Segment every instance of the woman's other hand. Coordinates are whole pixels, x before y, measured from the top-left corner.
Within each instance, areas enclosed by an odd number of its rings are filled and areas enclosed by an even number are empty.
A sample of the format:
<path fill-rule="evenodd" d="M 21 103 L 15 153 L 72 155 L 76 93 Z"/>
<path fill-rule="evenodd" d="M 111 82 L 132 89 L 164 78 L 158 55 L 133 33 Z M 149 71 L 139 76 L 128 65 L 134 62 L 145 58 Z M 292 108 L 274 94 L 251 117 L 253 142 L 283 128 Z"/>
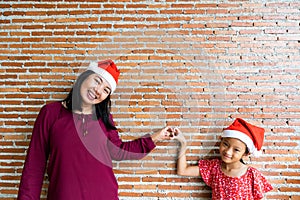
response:
<path fill-rule="evenodd" d="M 153 134 L 152 135 L 151 137 L 154 142 L 156 142 L 160 140 L 170 140 L 173 135 L 173 130 L 174 132 L 173 128 L 172 128 L 168 126 L 163 129 Z"/>

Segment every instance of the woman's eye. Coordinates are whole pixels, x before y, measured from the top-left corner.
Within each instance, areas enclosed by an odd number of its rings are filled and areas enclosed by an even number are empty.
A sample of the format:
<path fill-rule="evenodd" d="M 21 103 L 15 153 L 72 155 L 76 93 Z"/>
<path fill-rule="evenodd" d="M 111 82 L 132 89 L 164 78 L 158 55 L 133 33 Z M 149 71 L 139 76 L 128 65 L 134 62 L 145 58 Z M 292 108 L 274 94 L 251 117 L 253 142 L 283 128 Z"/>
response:
<path fill-rule="evenodd" d="M 98 85 L 102 83 L 102 79 L 100 78 L 95 78 L 95 81 Z"/>
<path fill-rule="evenodd" d="M 98 84 L 100 84 L 100 81 L 97 79 L 95 79 L 95 82 Z"/>

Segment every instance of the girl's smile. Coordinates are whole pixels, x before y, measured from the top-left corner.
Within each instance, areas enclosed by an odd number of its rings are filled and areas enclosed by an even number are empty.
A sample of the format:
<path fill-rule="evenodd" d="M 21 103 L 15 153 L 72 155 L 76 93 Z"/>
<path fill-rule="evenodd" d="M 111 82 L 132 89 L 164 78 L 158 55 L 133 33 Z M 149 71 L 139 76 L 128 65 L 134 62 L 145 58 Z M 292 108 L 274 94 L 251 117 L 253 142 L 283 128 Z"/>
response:
<path fill-rule="evenodd" d="M 222 138 L 219 150 L 220 150 L 221 157 L 224 162 L 226 163 L 230 163 L 239 162 L 242 157 L 245 156 L 246 149 L 246 145 L 241 141 L 239 139 L 231 138 Z"/>

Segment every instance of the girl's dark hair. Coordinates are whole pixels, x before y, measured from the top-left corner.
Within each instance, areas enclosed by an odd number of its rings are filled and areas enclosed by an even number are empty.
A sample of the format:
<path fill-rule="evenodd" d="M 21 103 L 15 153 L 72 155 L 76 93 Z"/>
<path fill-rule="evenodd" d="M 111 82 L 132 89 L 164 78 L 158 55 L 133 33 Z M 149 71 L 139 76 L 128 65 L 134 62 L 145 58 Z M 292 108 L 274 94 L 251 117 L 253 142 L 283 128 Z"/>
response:
<path fill-rule="evenodd" d="M 249 154 L 249 150 L 247 146 L 246 145 L 246 149 L 245 154 Z M 240 161 L 241 163 L 246 164 L 243 160 L 244 159 L 240 159 Z"/>
<path fill-rule="evenodd" d="M 82 98 L 80 92 L 81 86 L 84 81 L 85 80 L 92 74 L 96 73 L 90 70 L 88 70 L 80 74 L 75 83 L 73 87 L 70 91 L 66 98 L 63 101 L 65 102 L 67 109 L 71 111 L 73 110 L 77 110 L 82 111 L 82 107 L 81 106 L 82 102 Z M 99 103 L 94 105 L 95 109 L 96 119 L 102 119 L 103 122 L 108 129 L 112 129 L 115 130 L 117 129 L 112 122 L 110 118 L 110 113 L 111 105 L 110 94 L 106 99 Z"/>

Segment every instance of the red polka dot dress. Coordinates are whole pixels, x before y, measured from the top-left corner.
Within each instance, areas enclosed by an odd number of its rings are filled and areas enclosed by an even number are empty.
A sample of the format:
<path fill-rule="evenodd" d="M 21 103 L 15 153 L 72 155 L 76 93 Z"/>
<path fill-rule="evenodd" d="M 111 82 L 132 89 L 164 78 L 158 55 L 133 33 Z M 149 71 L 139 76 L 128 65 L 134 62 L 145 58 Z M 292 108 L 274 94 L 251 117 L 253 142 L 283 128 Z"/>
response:
<path fill-rule="evenodd" d="M 263 198 L 263 194 L 273 189 L 271 185 L 261 173 L 256 169 L 252 167 L 248 167 L 247 172 L 243 175 L 239 177 L 230 177 L 224 174 L 221 169 L 221 165 L 222 161 L 218 159 L 211 160 L 199 160 L 199 168 L 201 176 L 205 183 L 212 188 L 212 199 L 215 200 L 243 200 L 241 199 L 248 200 L 257 200 Z"/>

